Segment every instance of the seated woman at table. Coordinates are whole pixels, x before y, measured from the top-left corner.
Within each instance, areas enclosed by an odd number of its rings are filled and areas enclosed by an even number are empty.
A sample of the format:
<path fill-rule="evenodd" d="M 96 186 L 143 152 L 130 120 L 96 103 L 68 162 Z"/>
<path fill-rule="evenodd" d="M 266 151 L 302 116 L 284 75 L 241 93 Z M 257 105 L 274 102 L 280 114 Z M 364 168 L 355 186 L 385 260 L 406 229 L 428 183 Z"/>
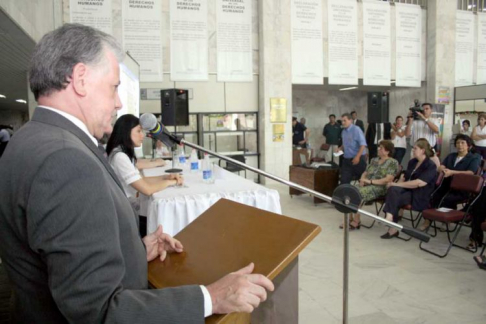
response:
<path fill-rule="evenodd" d="M 438 171 L 443 173 L 444 177 L 442 183 L 433 196 L 431 202 L 431 208 L 438 208 L 439 206 L 452 209 L 457 209 L 457 204 L 467 199 L 468 195 L 469 194 L 458 191 L 449 192 L 453 175 L 462 173 L 474 175 L 480 166 L 481 156 L 478 154 L 471 152 L 473 145 L 472 139 L 468 136 L 463 134 L 457 134 L 455 141 L 455 146 L 458 151 L 448 155 L 439 166 Z M 420 229 L 424 230 L 431 225 L 429 220 L 425 220 Z"/>
<path fill-rule="evenodd" d="M 362 200 L 360 207 L 365 203 L 373 200 L 386 194 L 386 184 L 393 180 L 398 170 L 398 162 L 392 158 L 394 151 L 394 144 L 388 140 L 384 140 L 379 143 L 378 152 L 378 157 L 373 158 L 367 167 L 366 171 L 361 176 L 358 187 Z M 351 230 L 360 229 L 360 213 L 351 214 L 349 228 Z M 342 224 L 339 228 L 343 228 Z"/>
<path fill-rule="evenodd" d="M 429 204 L 431 194 L 434 189 L 437 172 L 437 165 L 430 159 L 434 154 L 429 143 L 425 138 L 418 139 L 412 149 L 413 156 L 414 158 L 409 161 L 408 166 L 405 172 L 400 178 L 398 182 L 391 182 L 387 183 L 388 190 L 386 195 L 384 211 L 386 214 L 386 219 L 390 221 L 398 222 L 399 210 L 402 206 L 411 204 L 414 211 L 421 211 L 427 208 Z M 381 236 L 382 239 L 390 239 L 399 235 L 398 231 L 394 228 L 390 228 L 387 233 Z"/>
<path fill-rule="evenodd" d="M 183 180 L 182 176 L 173 174 L 155 177 L 151 177 L 143 178 L 139 171 L 135 154 L 134 148 L 141 146 L 145 135 L 139 123 L 139 118 L 129 114 L 120 117 L 116 122 L 114 126 L 113 131 L 108 141 L 106 150 L 108 155 L 108 159 L 116 174 L 121 182 L 125 192 L 135 210 L 139 210 L 138 192 L 143 194 L 149 196 L 172 185 L 183 185 Z M 143 164 L 143 168 L 161 166 L 151 162 Z"/>

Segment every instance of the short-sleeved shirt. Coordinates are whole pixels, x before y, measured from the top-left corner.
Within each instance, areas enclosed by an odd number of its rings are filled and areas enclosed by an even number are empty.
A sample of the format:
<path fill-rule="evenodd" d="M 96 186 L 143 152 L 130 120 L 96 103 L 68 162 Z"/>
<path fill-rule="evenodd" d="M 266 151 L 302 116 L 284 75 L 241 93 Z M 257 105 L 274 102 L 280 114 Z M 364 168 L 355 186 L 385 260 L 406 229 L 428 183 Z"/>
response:
<path fill-rule="evenodd" d="M 417 140 L 421 138 L 425 138 L 433 148 L 437 144 L 437 139 L 436 135 L 424 120 L 420 119 L 421 120 L 414 120 L 412 125 L 411 132 L 411 145 L 413 145 Z M 431 122 L 439 127 L 439 121 L 434 118 L 429 118 L 429 122 Z"/>
<path fill-rule="evenodd" d="M 426 158 L 419 167 L 415 170 L 418 161 L 415 157 L 409 161 L 407 169 L 405 172 L 405 180 L 408 181 L 419 179 L 426 183 L 426 186 L 417 188 L 412 190 L 412 204 L 413 210 L 417 211 L 421 211 L 428 208 L 430 197 L 435 187 L 435 182 L 437 175 L 437 167 L 435 163 L 430 159 Z"/>
<path fill-rule="evenodd" d="M 329 124 L 326 124 L 323 130 L 323 134 L 326 138 L 326 144 L 334 145 L 338 145 L 339 144 L 339 140 L 341 136 L 341 129 L 340 125 L 336 122 L 333 126 L 331 123 L 327 123 Z"/>
<path fill-rule="evenodd" d="M 344 158 L 350 159 L 355 157 L 359 151 L 361 146 L 367 146 L 367 144 L 363 133 L 361 129 L 353 124 L 352 124 L 347 128 L 343 129 L 341 135 L 343 143 L 344 153 Z M 366 154 L 365 150 L 363 150 L 362 155 Z"/>
<path fill-rule="evenodd" d="M 306 126 L 301 123 L 297 122 L 295 126 L 293 126 L 293 145 L 299 145 L 299 141 L 300 142 L 304 140 L 304 133 L 307 128 Z"/>
<path fill-rule="evenodd" d="M 401 137 L 396 134 L 395 139 L 392 140 L 393 143 L 395 148 L 406 148 L 406 136 Z M 405 132 L 406 128 L 406 126 L 404 125 L 398 130 Z M 394 132 L 393 129 L 392 132 Z"/>
<path fill-rule="evenodd" d="M 133 188 L 130 184 L 136 181 L 142 179 L 139 171 L 136 167 L 134 161 L 131 161 L 129 157 L 119 149 L 114 149 L 110 154 L 109 161 L 115 172 L 118 178 L 120 179 L 125 192 L 128 198 L 132 198 L 136 197 L 137 190 Z"/>

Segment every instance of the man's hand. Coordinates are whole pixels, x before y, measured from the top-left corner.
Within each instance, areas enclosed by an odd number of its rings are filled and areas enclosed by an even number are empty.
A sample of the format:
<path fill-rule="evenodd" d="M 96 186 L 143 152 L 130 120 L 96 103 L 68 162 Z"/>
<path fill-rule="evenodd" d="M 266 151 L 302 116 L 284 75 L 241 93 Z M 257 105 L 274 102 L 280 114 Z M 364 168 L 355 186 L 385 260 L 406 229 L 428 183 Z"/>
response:
<path fill-rule="evenodd" d="M 147 253 L 147 260 L 148 262 L 153 260 L 160 255 L 160 260 L 163 261 L 166 257 L 168 252 L 176 252 L 180 253 L 184 250 L 181 242 L 167 234 L 163 233 L 162 225 L 159 225 L 153 233 L 149 234 L 143 238 Z"/>
<path fill-rule="evenodd" d="M 242 312 L 251 313 L 261 302 L 266 300 L 267 296 L 266 290 L 274 291 L 274 284 L 267 278 L 260 274 L 251 274 L 254 268 L 254 264 L 250 263 L 249 265 L 237 271 L 227 275 L 206 287 L 211 296 L 213 311 L 214 314 L 224 314 L 234 312 Z"/>
<path fill-rule="evenodd" d="M 359 183 L 360 187 L 364 187 L 366 184 L 365 179 L 360 178 L 359 181 Z"/>
<path fill-rule="evenodd" d="M 359 156 L 355 156 L 352 161 L 353 166 L 354 165 L 356 165 L 360 162 L 360 158 Z"/>

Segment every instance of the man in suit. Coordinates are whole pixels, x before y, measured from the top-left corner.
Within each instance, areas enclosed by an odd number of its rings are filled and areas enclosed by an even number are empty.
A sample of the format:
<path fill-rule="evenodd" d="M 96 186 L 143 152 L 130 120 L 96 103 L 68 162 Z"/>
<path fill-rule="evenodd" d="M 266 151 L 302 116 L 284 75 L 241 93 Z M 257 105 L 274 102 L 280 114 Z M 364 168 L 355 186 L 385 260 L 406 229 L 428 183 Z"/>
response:
<path fill-rule="evenodd" d="M 351 114 L 352 120 L 354 125 L 359 127 L 362 131 L 364 135 L 365 132 L 364 125 L 363 121 L 358 119 L 356 111 L 352 111 Z"/>
<path fill-rule="evenodd" d="M 384 123 L 369 123 L 365 136 L 368 148 L 369 154 L 369 162 L 375 157 L 377 156 L 377 151 L 379 143 L 383 140 L 391 140 L 391 124 L 388 122 Z"/>
<path fill-rule="evenodd" d="M 67 24 L 45 35 L 35 48 L 29 73 L 30 86 L 39 104 L 31 120 L 13 138 L 0 162 L 0 254 L 12 284 L 15 298 L 13 319 L 16 323 L 203 323 L 205 317 L 213 313 L 250 312 L 266 297 L 266 289 L 273 290 L 273 284 L 265 277 L 252 273 L 252 264 L 205 287 L 196 285 L 157 290 L 147 290 L 147 262 L 158 257 L 164 259 L 168 252 L 182 252 L 182 244 L 163 232 L 161 226 L 155 232 L 141 239 L 138 233 L 136 217 L 119 181 L 96 144 L 104 132 L 111 131 L 111 117 L 121 106 L 117 90 L 119 83 L 119 63 L 123 57 L 123 52 L 113 37 L 89 27 L 75 24 Z"/>

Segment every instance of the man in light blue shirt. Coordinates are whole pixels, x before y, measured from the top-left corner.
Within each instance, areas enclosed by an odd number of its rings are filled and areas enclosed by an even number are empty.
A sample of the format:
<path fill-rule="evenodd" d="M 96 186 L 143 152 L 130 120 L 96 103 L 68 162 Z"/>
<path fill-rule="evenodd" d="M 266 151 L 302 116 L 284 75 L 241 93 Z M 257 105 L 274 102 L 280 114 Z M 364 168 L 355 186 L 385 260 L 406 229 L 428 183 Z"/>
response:
<path fill-rule="evenodd" d="M 355 179 L 359 179 L 366 168 L 365 153 L 365 149 L 367 146 L 363 132 L 360 128 L 353 124 L 353 121 L 349 113 L 344 113 L 341 118 L 342 122 L 343 130 L 341 134 L 342 140 L 342 146 L 336 150 L 344 150 L 343 161 L 341 168 L 341 184 L 346 184 Z"/>

